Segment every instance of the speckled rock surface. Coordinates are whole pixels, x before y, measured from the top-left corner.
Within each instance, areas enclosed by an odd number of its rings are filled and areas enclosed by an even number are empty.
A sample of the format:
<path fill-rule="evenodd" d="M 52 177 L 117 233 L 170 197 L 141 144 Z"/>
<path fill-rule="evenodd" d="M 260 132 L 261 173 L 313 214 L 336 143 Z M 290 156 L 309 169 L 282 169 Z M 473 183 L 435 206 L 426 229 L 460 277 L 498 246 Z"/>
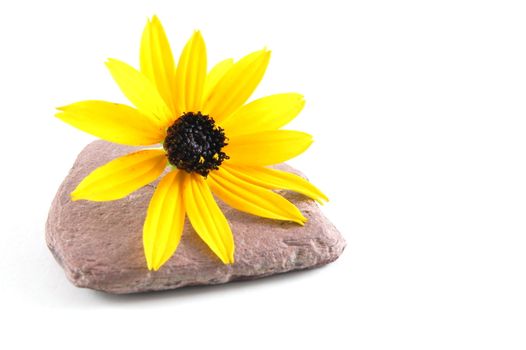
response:
<path fill-rule="evenodd" d="M 157 182 L 144 187 L 123 199 L 109 202 L 71 201 L 69 194 L 84 177 L 95 168 L 135 149 L 102 141 L 96 141 L 86 147 L 79 155 L 69 174 L 61 185 L 51 206 L 46 227 L 46 239 L 48 247 L 64 270 L 68 279 L 77 286 L 119 294 L 174 289 L 185 286 L 227 283 L 231 281 L 252 279 L 295 270 L 317 267 L 335 261 L 345 248 L 345 239 L 324 216 L 316 203 L 300 194 L 284 191 L 284 196 L 298 206 L 308 220 L 304 227 L 291 223 L 261 218 L 240 212 L 219 202 L 220 206 L 230 223 L 236 242 L 235 265 L 223 265 L 204 244 L 186 220 L 183 236 L 175 255 L 157 272 L 147 271 L 142 244 L 142 228 L 148 204 Z M 279 168 L 299 173 L 287 165 L 280 165 Z"/>

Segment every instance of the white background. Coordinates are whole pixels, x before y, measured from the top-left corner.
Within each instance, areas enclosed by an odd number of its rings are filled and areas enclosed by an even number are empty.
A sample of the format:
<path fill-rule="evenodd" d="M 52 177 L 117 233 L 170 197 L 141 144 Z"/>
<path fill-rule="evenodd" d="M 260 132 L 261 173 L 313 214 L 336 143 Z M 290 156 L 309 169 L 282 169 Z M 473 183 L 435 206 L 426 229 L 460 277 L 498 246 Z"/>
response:
<path fill-rule="evenodd" d="M 212 348 L 245 349 L 526 349 L 526 9 L 523 1 L 266 1 L 62 2 L 48 1 L 1 1 L 0 6 L 1 230 L 0 235 L 0 348 L 114 348 L 173 349 Z M 176 56 L 194 28 L 203 30 L 211 62 L 230 57 L 236 58 L 265 46 L 274 51 L 270 66 L 256 96 L 289 91 L 304 92 L 308 106 L 291 127 L 313 133 L 316 141 L 309 151 L 292 162 L 332 198 L 324 209 L 349 242 L 341 259 L 324 268 L 245 283 L 134 296 L 112 296 L 71 286 L 48 251 L 44 239 L 44 225 L 53 195 L 80 150 L 93 138 L 54 119 L 54 107 L 81 100 L 94 98 L 125 102 L 102 62 L 111 56 L 137 65 L 140 36 L 147 17 L 157 13 L 166 27 Z"/>

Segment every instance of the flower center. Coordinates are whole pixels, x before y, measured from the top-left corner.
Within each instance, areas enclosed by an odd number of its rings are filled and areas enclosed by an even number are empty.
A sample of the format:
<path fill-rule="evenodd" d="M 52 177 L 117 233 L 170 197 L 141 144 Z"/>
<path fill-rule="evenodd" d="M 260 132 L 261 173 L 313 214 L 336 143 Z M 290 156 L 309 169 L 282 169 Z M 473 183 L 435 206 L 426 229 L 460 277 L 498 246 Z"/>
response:
<path fill-rule="evenodd" d="M 221 151 L 223 147 L 227 145 L 224 130 L 220 127 L 215 125 L 215 121 L 210 117 L 199 112 L 187 112 L 174 122 L 174 124 L 167 129 L 167 135 L 164 141 L 163 146 L 167 153 L 168 159 L 171 165 L 190 173 L 195 172 L 206 177 L 211 170 L 217 170 L 219 166 L 224 160 L 229 158 L 225 153 Z"/>

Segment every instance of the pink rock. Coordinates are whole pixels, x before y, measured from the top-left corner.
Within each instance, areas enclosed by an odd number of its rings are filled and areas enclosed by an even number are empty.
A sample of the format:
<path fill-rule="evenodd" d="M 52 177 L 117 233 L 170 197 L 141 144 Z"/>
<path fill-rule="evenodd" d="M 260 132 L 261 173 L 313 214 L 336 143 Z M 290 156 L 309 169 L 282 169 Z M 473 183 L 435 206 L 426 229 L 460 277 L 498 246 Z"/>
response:
<path fill-rule="evenodd" d="M 94 169 L 110 160 L 135 149 L 102 141 L 96 141 L 87 146 L 79 155 L 69 174 L 60 187 L 52 204 L 46 226 L 46 240 L 49 248 L 59 263 L 64 269 L 67 277 L 74 285 L 118 294 L 165 290 L 194 285 L 218 284 L 238 280 L 253 279 L 294 270 L 313 268 L 335 261 L 345 248 L 345 240 L 332 224 L 326 219 L 315 202 L 300 194 L 284 191 L 280 192 L 297 206 L 308 219 L 304 227 L 293 223 L 261 218 L 237 211 L 220 202 L 220 206 L 230 223 L 236 242 L 235 265 L 223 265 L 199 238 L 187 220 L 180 244 L 174 256 L 157 272 L 148 271 L 143 253 L 142 238 L 142 229 L 147 207 L 157 182 L 144 187 L 123 199 L 109 202 L 71 201 L 69 194 L 84 177 Z M 298 173 L 286 165 L 280 165 L 279 168 Z"/>

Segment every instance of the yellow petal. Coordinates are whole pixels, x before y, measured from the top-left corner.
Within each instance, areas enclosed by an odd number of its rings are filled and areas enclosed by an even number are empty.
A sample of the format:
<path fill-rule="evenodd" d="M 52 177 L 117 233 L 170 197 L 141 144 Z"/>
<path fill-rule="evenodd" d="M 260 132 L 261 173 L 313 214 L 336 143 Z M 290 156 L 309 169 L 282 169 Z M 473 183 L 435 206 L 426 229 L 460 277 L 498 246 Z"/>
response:
<path fill-rule="evenodd" d="M 175 104 L 178 116 L 186 112 L 196 112 L 201 110 L 201 101 L 207 69 L 207 56 L 205 43 L 200 32 L 196 30 L 187 43 L 180 57 L 177 69 L 175 83 L 177 93 Z"/>
<path fill-rule="evenodd" d="M 108 141 L 121 144 L 137 146 L 140 145 L 151 145 L 161 142 L 166 133 L 159 121 L 151 118 L 128 106 L 119 104 L 102 101 L 91 100 L 79 102 L 63 107 L 56 108 L 60 111 L 56 115 L 59 119 L 81 130 Z"/>
<path fill-rule="evenodd" d="M 229 144 L 224 148 L 224 152 L 230 157 L 229 161 L 236 164 L 257 165 L 270 165 L 280 163 L 290 159 L 304 152 L 312 143 L 312 136 L 303 132 L 287 130 L 274 130 L 272 131 L 266 131 L 234 137 L 229 140 Z"/>
<path fill-rule="evenodd" d="M 292 221 L 302 225 L 307 220 L 294 205 L 283 197 L 267 189 L 257 186 L 238 177 L 221 167 L 219 170 L 210 172 L 208 181 L 214 193 L 222 199 L 227 204 L 236 209 L 255 215 L 267 218 L 282 220 Z"/>
<path fill-rule="evenodd" d="M 143 243 L 148 269 L 156 271 L 174 254 L 180 241 L 183 229 L 185 216 L 185 210 L 182 192 L 184 176 L 183 172 L 175 170 L 166 175 L 160 182 L 156 189 L 148 207 L 147 214 L 143 229 Z"/>
<path fill-rule="evenodd" d="M 214 199 L 208 185 L 201 175 L 195 174 L 187 174 L 189 180 L 184 189 L 184 200 L 187 213 L 193 227 L 197 233 L 208 246 L 221 260 L 225 264 L 232 264 L 234 261 L 234 242 L 232 232 L 226 219 Z"/>
<path fill-rule="evenodd" d="M 154 83 L 158 91 L 173 114 L 175 114 L 174 105 L 174 95 L 175 67 L 173 58 L 171 48 L 163 27 L 157 16 L 153 16 L 148 22 L 143 32 L 140 51 L 140 64 L 141 72 Z"/>
<path fill-rule="evenodd" d="M 223 77 L 221 78 L 212 91 L 209 97 L 205 102 L 203 109 L 205 114 L 209 115 L 217 122 L 219 122 L 227 117 L 236 110 L 243 105 L 257 87 L 263 76 L 270 60 L 270 51 L 265 49 L 249 54 L 233 65 Z"/>
<path fill-rule="evenodd" d="M 234 64 L 233 59 L 227 59 L 218 63 L 211 69 L 206 78 L 205 83 L 202 99 L 203 103 L 207 100 L 211 92 L 217 84 L 218 82 Z"/>
<path fill-rule="evenodd" d="M 287 172 L 259 166 L 254 166 L 232 165 L 224 164 L 221 166 L 234 175 L 243 180 L 251 183 L 255 185 L 270 189 L 282 189 L 294 191 L 305 195 L 323 204 L 323 201 L 328 201 L 328 197 L 307 180 L 297 175 Z"/>
<path fill-rule="evenodd" d="M 108 201 L 122 198 L 144 186 L 152 182 L 161 175 L 167 164 L 167 159 L 164 150 L 142 150 L 117 158 L 98 168 L 85 177 L 71 194 L 73 200 L 85 199 L 95 201 Z"/>
<path fill-rule="evenodd" d="M 111 74 L 123 93 L 141 112 L 158 120 L 167 127 L 172 118 L 172 114 L 170 110 L 159 93 L 155 85 L 143 74 L 127 64 L 115 59 L 110 59 L 105 63 Z"/>
<path fill-rule="evenodd" d="M 280 128 L 288 123 L 298 115 L 304 106 L 305 102 L 301 94 L 293 93 L 284 93 L 269 96 L 256 100 L 244 106 L 239 109 L 225 120 L 221 122 L 221 126 L 226 129 L 229 137 L 269 130 L 275 130 Z"/>

